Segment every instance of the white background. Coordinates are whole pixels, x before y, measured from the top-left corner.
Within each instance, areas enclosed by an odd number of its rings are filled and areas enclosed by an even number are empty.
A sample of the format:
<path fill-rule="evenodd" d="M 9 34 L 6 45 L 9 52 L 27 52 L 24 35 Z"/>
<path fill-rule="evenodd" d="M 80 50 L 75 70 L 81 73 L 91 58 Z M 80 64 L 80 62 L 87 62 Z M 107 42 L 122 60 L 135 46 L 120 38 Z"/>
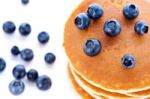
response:
<path fill-rule="evenodd" d="M 43 99 L 41 98 L 48 99 L 78 99 L 79 97 L 73 89 L 67 74 L 67 59 L 63 49 L 63 32 L 65 23 L 72 12 L 82 0 L 30 0 L 30 3 L 26 6 L 21 5 L 21 0 L 0 0 L 0 57 L 2 57 L 6 60 L 7 64 L 7 66 L 4 72 L 0 73 L 0 99 L 36 99 Z M 14 96 L 9 92 L 8 88 L 9 82 L 13 80 L 12 71 L 13 67 L 18 64 L 22 64 L 26 66 L 27 71 L 32 68 L 37 69 L 40 75 L 41 75 L 45 74 L 52 78 L 52 88 L 47 91 L 39 91 L 34 83 L 29 82 L 26 78 L 22 80 L 24 81 L 26 86 L 25 89 L 24 93 L 18 96 Z M 28 63 L 25 62 L 21 60 L 19 56 L 15 57 L 11 55 L 10 50 L 13 45 L 17 45 L 21 49 L 25 48 L 29 48 L 33 49 L 35 56 L 32 62 Z M 21 36 L 18 31 L 18 26 L 23 22 L 29 22 L 32 27 L 32 32 L 29 36 L 25 37 Z M 9 21 L 9 20 L 14 22 L 16 24 L 17 28 L 14 34 L 10 35 L 4 33 L 2 29 L 2 25 L 5 21 Z M 48 44 L 44 45 L 39 44 L 37 40 L 37 36 L 40 31 L 47 31 L 50 35 L 50 41 Z M 44 61 L 44 54 L 47 52 L 52 52 L 57 55 L 56 56 L 56 60 L 54 64 L 52 65 L 47 65 Z"/>

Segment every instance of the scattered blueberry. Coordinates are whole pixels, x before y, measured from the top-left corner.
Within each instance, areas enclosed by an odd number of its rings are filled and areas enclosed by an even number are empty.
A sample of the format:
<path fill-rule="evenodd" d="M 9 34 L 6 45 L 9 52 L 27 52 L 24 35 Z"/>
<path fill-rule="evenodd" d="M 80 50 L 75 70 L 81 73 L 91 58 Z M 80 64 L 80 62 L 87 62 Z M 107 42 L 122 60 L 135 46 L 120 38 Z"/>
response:
<path fill-rule="evenodd" d="M 0 58 L 0 72 L 4 71 L 4 70 L 6 67 L 6 63 L 4 59 L 2 58 Z"/>
<path fill-rule="evenodd" d="M 31 69 L 27 72 L 27 76 L 28 80 L 32 81 L 36 81 L 36 80 L 38 77 L 38 73 L 35 69 Z"/>
<path fill-rule="evenodd" d="M 13 32 L 17 29 L 16 28 L 15 24 L 11 21 L 8 21 L 4 23 L 3 26 L 3 31 L 9 34 L 15 33 Z"/>
<path fill-rule="evenodd" d="M 47 76 L 45 75 L 41 75 L 43 76 L 39 76 L 36 81 L 36 83 L 37 87 L 41 90 L 47 90 L 51 87 L 52 83 L 51 79 Z"/>
<path fill-rule="evenodd" d="M 83 13 L 81 13 L 77 15 L 75 19 L 75 24 L 77 27 L 78 28 L 82 30 L 83 30 L 89 27 L 90 21 L 90 19 L 87 14 Z"/>
<path fill-rule="evenodd" d="M 11 51 L 12 55 L 16 56 L 21 53 L 20 52 L 20 51 L 18 47 L 17 46 L 13 46 L 11 49 Z"/>
<path fill-rule="evenodd" d="M 38 41 L 43 44 L 48 42 L 49 40 L 49 34 L 45 32 L 40 32 L 42 33 L 39 33 L 38 37 Z"/>
<path fill-rule="evenodd" d="M 140 21 L 139 21 L 136 23 L 134 28 L 136 33 L 140 35 L 144 35 L 144 34 L 148 33 L 149 26 L 148 25 L 144 20 Z"/>
<path fill-rule="evenodd" d="M 122 28 L 120 23 L 116 20 L 115 19 L 111 19 L 105 22 L 103 30 L 104 30 L 105 34 L 111 37 L 114 37 L 120 34 L 121 30 L 121 28 Z"/>
<path fill-rule="evenodd" d="M 54 54 L 52 53 L 46 53 L 45 57 L 44 58 L 46 63 L 51 64 L 55 61 L 56 58 Z"/>
<path fill-rule="evenodd" d="M 21 0 L 22 4 L 27 5 L 29 2 L 29 0 Z"/>
<path fill-rule="evenodd" d="M 22 65 L 16 65 L 13 69 L 12 74 L 13 72 L 13 76 L 17 79 L 21 79 L 25 77 L 26 73 L 25 67 Z"/>
<path fill-rule="evenodd" d="M 92 4 L 88 7 L 87 14 L 90 18 L 94 19 L 98 19 L 99 18 L 103 15 L 103 11 L 102 7 L 98 4 L 94 3 L 95 4 Z"/>
<path fill-rule="evenodd" d="M 127 55 L 124 55 L 122 59 L 122 63 L 124 67 L 129 69 L 134 67 L 136 62 L 135 61 L 134 57 L 130 54 L 125 54 Z"/>
<path fill-rule="evenodd" d="M 19 95 L 23 93 L 25 88 L 25 87 L 24 83 L 20 80 L 14 80 L 9 83 L 9 88 L 10 92 L 14 95 Z"/>
<path fill-rule="evenodd" d="M 134 4 L 128 3 L 124 6 L 123 11 L 123 13 L 125 17 L 129 19 L 133 19 L 136 18 L 139 14 L 139 10 L 137 6 Z"/>
<path fill-rule="evenodd" d="M 31 49 L 25 48 L 27 49 L 23 49 L 20 54 L 22 59 L 25 61 L 31 61 L 33 59 L 34 55 L 33 51 Z"/>
<path fill-rule="evenodd" d="M 84 43 L 83 48 L 84 51 L 86 55 L 87 53 L 87 55 L 92 57 L 98 55 L 100 52 L 102 48 L 101 43 L 99 40 L 93 39 L 89 39 Z"/>
<path fill-rule="evenodd" d="M 31 28 L 30 24 L 26 23 L 22 23 L 19 28 L 19 31 L 21 35 L 26 36 L 30 34 L 31 32 Z"/>

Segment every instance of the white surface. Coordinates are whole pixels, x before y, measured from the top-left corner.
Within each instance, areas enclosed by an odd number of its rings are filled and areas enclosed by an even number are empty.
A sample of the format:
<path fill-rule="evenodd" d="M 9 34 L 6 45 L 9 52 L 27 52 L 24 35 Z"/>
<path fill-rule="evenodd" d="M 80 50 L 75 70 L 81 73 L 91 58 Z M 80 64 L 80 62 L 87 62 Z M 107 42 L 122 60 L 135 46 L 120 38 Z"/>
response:
<path fill-rule="evenodd" d="M 78 96 L 73 89 L 67 74 L 67 61 L 66 56 L 64 52 L 62 44 L 63 44 L 63 35 L 64 25 L 71 13 L 82 0 L 30 0 L 30 2 L 27 6 L 23 6 L 20 1 L 22 0 L 0 0 L 0 57 L 3 57 L 6 61 L 7 62 L 7 66 L 4 72 L 0 73 L 0 98 L 3 99 L 31 99 L 29 98 L 36 99 L 34 98 L 43 99 L 41 98 L 48 99 L 76 99 L 80 98 Z M 22 80 L 24 81 L 26 86 L 25 90 L 23 94 L 19 96 L 14 96 L 9 92 L 8 87 L 9 82 L 14 79 L 12 75 L 12 71 L 13 67 L 17 64 L 21 64 L 25 65 L 27 70 L 28 70 L 32 68 L 37 69 L 40 75 L 46 74 L 47 75 L 52 78 L 52 86 L 50 90 L 44 92 L 37 89 L 35 83 L 32 83 L 28 82 L 26 78 Z M 29 63 L 27 63 L 21 60 L 20 57 L 13 57 L 10 52 L 10 50 L 13 45 L 16 45 L 20 47 L 20 49 L 26 48 L 30 48 L 34 50 L 35 56 L 33 61 Z M 8 20 L 14 21 L 17 27 L 16 31 L 13 35 L 9 35 L 5 34 L 2 30 L 2 25 L 5 21 L 9 21 Z M 31 24 L 32 28 L 32 32 L 29 36 L 25 37 L 21 36 L 18 31 L 18 26 L 23 22 L 27 22 Z M 37 39 L 38 32 L 45 31 L 49 32 L 50 36 L 50 42 L 43 46 L 38 43 Z M 52 65 L 46 65 L 43 58 L 46 52 L 51 52 L 55 53 L 57 58 L 54 64 Z"/>

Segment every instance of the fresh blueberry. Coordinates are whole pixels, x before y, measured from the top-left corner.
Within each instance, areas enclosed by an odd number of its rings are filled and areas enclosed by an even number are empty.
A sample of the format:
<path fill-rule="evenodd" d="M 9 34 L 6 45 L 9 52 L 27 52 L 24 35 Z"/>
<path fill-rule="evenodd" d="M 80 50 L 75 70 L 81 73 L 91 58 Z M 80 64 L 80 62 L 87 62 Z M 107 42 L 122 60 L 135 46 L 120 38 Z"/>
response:
<path fill-rule="evenodd" d="M 111 36 L 109 37 L 114 37 L 120 34 L 121 30 L 121 28 L 122 28 L 120 23 L 116 20 L 115 19 L 111 19 L 107 21 L 106 21 L 104 25 L 103 29 L 106 35 Z"/>
<path fill-rule="evenodd" d="M 4 71 L 4 70 L 6 67 L 6 63 L 4 59 L 2 58 L 0 58 L 0 72 Z"/>
<path fill-rule="evenodd" d="M 42 33 L 39 33 L 38 37 L 38 41 L 43 44 L 48 42 L 49 40 L 49 34 L 45 32 L 40 32 Z"/>
<path fill-rule="evenodd" d="M 47 76 L 45 75 L 41 75 L 43 76 L 39 76 L 36 81 L 36 83 L 37 87 L 41 90 L 47 90 L 51 87 L 52 83 L 51 79 Z"/>
<path fill-rule="evenodd" d="M 75 24 L 79 30 L 80 29 L 83 30 L 89 27 L 90 21 L 90 19 L 87 14 L 83 13 L 81 13 L 77 15 L 75 19 Z"/>
<path fill-rule="evenodd" d="M 123 11 L 123 13 L 126 18 L 128 19 L 132 19 L 136 18 L 139 14 L 139 10 L 137 6 L 134 4 L 128 3 L 124 6 Z"/>
<path fill-rule="evenodd" d="M 89 39 L 84 43 L 83 48 L 84 51 L 86 55 L 87 53 L 87 55 L 92 57 L 98 55 L 100 52 L 102 48 L 101 43 L 99 40 L 93 39 Z"/>
<path fill-rule="evenodd" d="M 96 19 L 100 18 L 103 14 L 103 10 L 101 6 L 99 4 L 93 3 L 95 4 L 91 4 L 88 8 L 87 12 L 88 16 L 92 19 Z"/>
<path fill-rule="evenodd" d="M 34 55 L 33 51 L 31 49 L 25 48 L 27 49 L 23 49 L 20 54 L 22 59 L 25 61 L 31 61 L 33 59 Z"/>
<path fill-rule="evenodd" d="M 31 32 L 31 28 L 30 24 L 26 23 L 22 23 L 19 28 L 19 31 L 21 35 L 26 36 L 30 34 Z"/>
<path fill-rule="evenodd" d="M 11 51 L 12 55 L 16 56 L 21 53 L 20 52 L 20 51 L 18 47 L 17 46 L 13 46 L 11 49 Z"/>
<path fill-rule="evenodd" d="M 130 54 L 127 54 L 123 56 L 122 60 L 122 64 L 124 67 L 129 69 L 134 67 L 136 62 L 135 61 L 134 57 Z"/>
<path fill-rule="evenodd" d="M 19 95 L 23 93 L 25 88 L 25 86 L 24 82 L 23 82 L 20 80 L 14 80 L 10 82 L 9 85 L 9 91 L 14 95 Z"/>
<path fill-rule="evenodd" d="M 44 58 L 45 62 L 49 64 L 55 63 L 54 62 L 56 58 L 54 54 L 52 53 L 46 53 L 45 57 Z"/>
<path fill-rule="evenodd" d="M 15 24 L 11 21 L 8 21 L 4 23 L 3 26 L 3 31 L 9 34 L 15 33 L 13 32 L 17 29 L 16 28 Z"/>
<path fill-rule="evenodd" d="M 35 69 L 31 69 L 27 72 L 27 76 L 28 80 L 32 81 L 36 81 L 36 80 L 38 77 L 38 73 Z"/>
<path fill-rule="evenodd" d="M 29 2 L 29 0 L 21 0 L 22 4 L 27 5 Z"/>
<path fill-rule="evenodd" d="M 144 34 L 148 33 L 149 27 L 147 23 L 143 20 L 142 21 L 138 21 L 135 25 L 134 28 L 136 33 L 140 35 L 144 35 Z"/>
<path fill-rule="evenodd" d="M 22 65 L 16 65 L 13 69 L 12 74 L 13 72 L 13 76 L 17 79 L 21 79 L 25 77 L 26 73 L 25 67 Z"/>

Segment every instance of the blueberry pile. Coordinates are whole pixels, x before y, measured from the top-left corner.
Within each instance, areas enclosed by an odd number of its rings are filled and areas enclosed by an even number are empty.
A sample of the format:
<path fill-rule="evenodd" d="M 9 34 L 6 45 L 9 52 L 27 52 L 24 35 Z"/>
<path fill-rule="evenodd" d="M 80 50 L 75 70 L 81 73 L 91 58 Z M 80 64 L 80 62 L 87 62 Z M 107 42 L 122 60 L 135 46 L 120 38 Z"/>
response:
<path fill-rule="evenodd" d="M 86 13 L 79 13 L 76 17 L 74 21 L 75 26 L 79 29 L 81 30 L 85 30 L 86 29 L 90 26 L 91 20 L 95 20 L 95 21 L 99 19 L 103 16 L 104 12 L 102 7 L 98 4 L 94 3 L 90 5 L 89 6 Z M 113 19 L 109 19 L 104 23 L 103 28 L 103 30 L 106 35 L 110 37 L 115 37 L 119 35 L 120 34 L 123 27 L 122 26 L 118 20 L 111 18 Z M 89 38 L 83 45 L 83 49 L 86 55 L 91 57 L 95 56 L 99 54 L 102 48 L 102 44 L 101 44 L 100 40 L 95 39 L 93 38 Z M 140 11 L 138 7 L 134 4 L 130 3 L 128 3 L 123 7 L 123 11 L 122 11 L 124 16 L 127 20 L 128 21 L 133 20 L 139 16 Z M 134 29 L 135 33 L 139 35 L 143 35 L 147 33 L 148 33 L 149 27 L 146 21 L 144 20 L 139 20 L 139 21 L 135 23 Z M 124 67 L 128 68 L 132 68 L 134 67 L 136 62 L 135 61 L 134 57 L 130 54 L 125 54 L 122 58 L 121 62 Z"/>
<path fill-rule="evenodd" d="M 11 93 L 15 95 L 19 95 L 23 93 L 25 88 L 25 84 L 24 83 L 22 80 L 26 75 L 27 77 L 27 79 L 32 82 L 35 82 L 37 86 L 38 89 L 43 90 L 47 90 L 51 87 L 52 83 L 51 78 L 46 75 L 43 75 L 39 76 L 38 71 L 34 69 L 30 69 L 27 73 L 25 67 L 26 66 L 19 64 L 17 65 L 13 68 L 13 69 L 12 73 L 15 79 L 16 80 L 11 81 L 9 85 L 9 89 Z"/>
<path fill-rule="evenodd" d="M 15 79 L 9 83 L 9 88 L 10 92 L 14 95 L 19 95 L 23 93 L 25 88 L 25 85 L 23 81 L 23 80 L 26 76 L 28 80 L 35 83 L 38 89 L 43 90 L 47 90 L 51 87 L 52 83 L 52 82 L 51 78 L 46 75 L 39 75 L 38 71 L 34 69 L 30 69 L 29 71 L 26 71 L 26 69 L 24 65 L 23 64 L 19 64 L 15 66 L 12 71 L 12 74 Z M 10 53 L 17 58 L 17 56 L 21 56 L 20 57 L 23 61 L 28 62 L 32 61 L 35 56 L 34 55 L 34 51 L 30 48 L 25 48 L 20 50 L 20 48 L 16 45 L 15 45 L 10 48 Z M 31 25 L 29 23 L 25 22 L 23 24 L 22 22 L 18 28 L 18 30 L 21 35 L 22 36 L 26 37 L 31 34 L 32 30 Z M 15 23 L 12 21 L 8 21 L 4 22 L 2 27 L 4 32 L 9 35 L 15 33 L 16 29 L 17 29 Z M 40 44 L 44 44 L 48 43 L 49 39 L 50 39 L 49 34 L 49 33 L 43 31 L 38 34 L 37 39 Z M 54 62 L 56 59 L 55 54 L 48 52 L 48 54 L 47 52 L 43 58 L 43 60 L 46 62 L 44 63 L 50 64 L 54 63 Z M 0 72 L 2 72 L 4 71 L 6 67 L 6 63 L 4 59 L 2 58 L 0 58 Z M 21 0 L 21 1 L 23 5 L 27 5 L 29 2 L 29 0 Z"/>

